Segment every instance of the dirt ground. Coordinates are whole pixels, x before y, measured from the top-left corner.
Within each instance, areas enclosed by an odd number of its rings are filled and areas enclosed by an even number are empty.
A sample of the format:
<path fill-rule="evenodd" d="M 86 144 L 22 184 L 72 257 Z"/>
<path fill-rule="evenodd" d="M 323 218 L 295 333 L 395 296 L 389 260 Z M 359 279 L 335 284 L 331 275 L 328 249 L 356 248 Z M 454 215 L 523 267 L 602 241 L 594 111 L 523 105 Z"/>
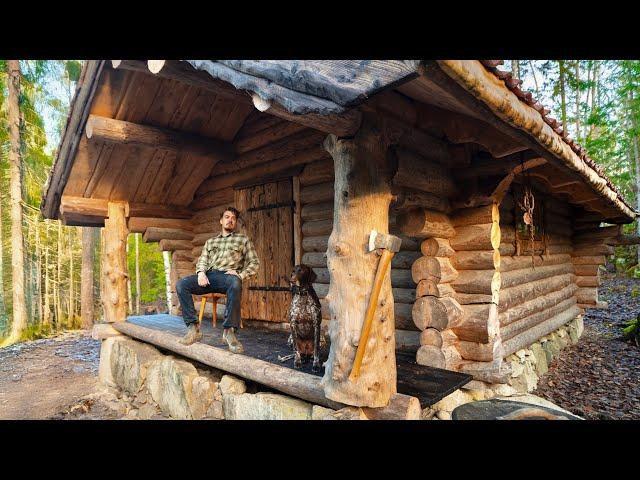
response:
<path fill-rule="evenodd" d="M 126 418 L 126 411 L 118 400 L 115 392 L 111 392 L 99 386 L 97 380 L 99 360 L 100 342 L 92 339 L 89 333 L 84 331 L 66 332 L 56 337 L 21 343 L 0 350 L 0 420 L 47 419 L 109 419 Z"/>

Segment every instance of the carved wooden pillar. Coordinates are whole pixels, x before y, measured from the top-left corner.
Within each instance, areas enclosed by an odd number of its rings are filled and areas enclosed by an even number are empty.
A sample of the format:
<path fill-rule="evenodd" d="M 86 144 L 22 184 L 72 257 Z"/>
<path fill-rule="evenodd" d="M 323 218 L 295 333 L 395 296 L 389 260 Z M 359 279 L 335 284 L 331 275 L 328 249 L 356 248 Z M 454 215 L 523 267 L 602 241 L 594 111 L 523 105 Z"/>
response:
<path fill-rule="evenodd" d="M 104 241 L 104 253 L 102 259 L 103 289 L 101 295 L 105 313 L 105 321 L 110 323 L 126 321 L 128 306 L 127 284 L 128 274 L 126 252 L 126 245 L 128 233 L 127 220 L 129 211 L 127 202 L 108 202 L 108 216 L 105 220 Z"/>
<path fill-rule="evenodd" d="M 382 122 L 366 117 L 362 126 L 353 139 L 340 139 L 333 135 L 326 138 L 324 146 L 334 159 L 335 177 L 334 212 L 333 229 L 328 242 L 327 263 L 331 283 L 327 297 L 329 303 L 331 348 L 322 384 L 326 397 L 334 401 L 357 406 L 380 407 L 387 405 L 391 396 L 396 393 L 394 306 L 389 271 L 385 276 L 359 377 L 352 382 L 349 377 L 355 356 L 361 331 L 379 260 L 377 253 L 367 251 L 369 235 L 372 230 L 388 234 L 388 212 L 392 197 L 390 182 L 395 167 L 394 157 L 388 148 L 393 138 L 398 136 Z"/>

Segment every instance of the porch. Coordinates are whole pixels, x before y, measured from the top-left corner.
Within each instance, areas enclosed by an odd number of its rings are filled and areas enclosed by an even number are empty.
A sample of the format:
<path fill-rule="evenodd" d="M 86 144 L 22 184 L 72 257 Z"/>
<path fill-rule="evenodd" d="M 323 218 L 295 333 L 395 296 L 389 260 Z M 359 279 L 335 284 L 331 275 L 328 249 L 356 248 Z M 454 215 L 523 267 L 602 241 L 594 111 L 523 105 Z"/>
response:
<path fill-rule="evenodd" d="M 112 324 L 116 330 L 129 336 L 207 365 L 242 377 L 279 391 L 332 408 L 344 407 L 325 398 L 320 383 L 325 368 L 315 373 L 311 371 L 311 363 L 303 364 L 301 369 L 293 369 L 293 358 L 281 363 L 277 357 L 291 354 L 292 349 L 287 345 L 288 331 L 250 327 L 240 330 L 238 335 L 246 351 L 241 355 L 230 354 L 218 341 L 223 333 L 220 320 L 214 328 L 210 316 L 203 319 L 202 325 L 203 339 L 194 346 L 182 346 L 177 340 L 187 332 L 182 317 L 165 314 L 139 316 L 129 316 L 126 322 Z M 472 375 L 416 364 L 415 352 L 396 350 L 397 376 L 397 391 L 404 396 L 417 398 L 422 409 L 429 407 L 472 380 Z M 253 359 L 262 361 L 257 363 Z"/>

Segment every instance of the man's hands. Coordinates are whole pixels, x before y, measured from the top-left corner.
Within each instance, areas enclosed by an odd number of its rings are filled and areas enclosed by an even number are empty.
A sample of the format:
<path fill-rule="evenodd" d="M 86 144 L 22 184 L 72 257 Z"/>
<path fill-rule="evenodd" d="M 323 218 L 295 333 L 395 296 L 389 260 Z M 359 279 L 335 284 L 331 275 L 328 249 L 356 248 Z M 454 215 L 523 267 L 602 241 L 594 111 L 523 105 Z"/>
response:
<path fill-rule="evenodd" d="M 233 270 L 228 270 L 230 271 L 226 271 L 225 274 L 230 275 L 234 275 L 240 278 L 241 278 L 237 271 Z"/>
<path fill-rule="evenodd" d="M 198 275 L 198 285 L 202 287 L 204 287 L 208 285 L 210 285 L 209 281 L 205 273 L 203 272 L 199 272 Z"/>

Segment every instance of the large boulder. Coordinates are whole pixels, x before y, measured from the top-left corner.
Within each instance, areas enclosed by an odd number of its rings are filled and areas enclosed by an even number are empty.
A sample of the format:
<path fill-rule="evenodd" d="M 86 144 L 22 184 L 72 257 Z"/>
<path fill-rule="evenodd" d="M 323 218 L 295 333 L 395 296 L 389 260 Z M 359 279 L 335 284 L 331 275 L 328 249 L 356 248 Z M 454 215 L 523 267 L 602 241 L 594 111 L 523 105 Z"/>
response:
<path fill-rule="evenodd" d="M 224 418 L 228 420 L 312 420 L 312 404 L 287 396 L 271 393 L 266 393 L 260 392 L 255 394 L 249 394 L 245 393 L 241 394 L 223 393 L 223 398 Z"/>
<path fill-rule="evenodd" d="M 149 368 L 147 379 L 147 388 L 152 398 L 159 406 L 162 411 L 176 419 L 201 419 L 209 414 L 216 415 L 215 409 L 210 410 L 218 389 L 218 384 L 199 374 L 195 367 L 189 362 L 167 356 L 153 363 Z"/>
<path fill-rule="evenodd" d="M 163 357 L 157 349 L 150 345 L 127 338 L 117 337 L 112 337 L 104 341 L 107 342 L 113 338 L 115 340 L 112 345 L 110 356 L 110 363 L 112 376 L 117 386 L 128 392 L 133 394 L 137 393 L 145 382 L 148 367 L 155 361 Z"/>
<path fill-rule="evenodd" d="M 548 371 L 548 367 L 546 355 L 540 343 L 536 342 L 530 347 L 536 360 L 535 365 L 535 369 L 538 376 L 542 376 Z"/>

